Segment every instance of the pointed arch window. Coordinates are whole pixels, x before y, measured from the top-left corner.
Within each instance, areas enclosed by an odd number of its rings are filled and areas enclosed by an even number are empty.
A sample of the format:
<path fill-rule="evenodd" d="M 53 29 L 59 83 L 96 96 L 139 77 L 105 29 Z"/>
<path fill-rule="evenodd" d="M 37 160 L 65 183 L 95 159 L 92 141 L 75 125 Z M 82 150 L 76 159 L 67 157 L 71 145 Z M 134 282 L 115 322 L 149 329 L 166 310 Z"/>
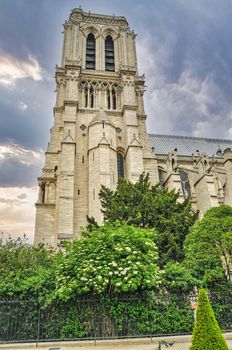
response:
<path fill-rule="evenodd" d="M 179 171 L 181 181 L 181 185 L 183 194 L 185 199 L 191 196 L 191 189 L 189 181 L 188 173 L 182 170 Z"/>
<path fill-rule="evenodd" d="M 124 159 L 122 154 L 118 152 L 117 155 L 117 166 L 118 174 L 118 178 L 124 178 Z"/>
<path fill-rule="evenodd" d="M 91 33 L 87 36 L 86 47 L 86 69 L 90 69 L 95 70 L 95 50 L 96 46 L 95 39 L 94 35 Z"/>
<path fill-rule="evenodd" d="M 110 94 L 111 96 L 110 91 L 110 90 L 111 89 L 107 88 L 107 108 L 110 109 L 111 107 L 111 101 Z"/>
<path fill-rule="evenodd" d="M 108 35 L 105 40 L 105 70 L 108 71 L 115 71 L 115 67 L 114 50 L 114 42 L 111 36 L 109 35 Z"/>
<path fill-rule="evenodd" d="M 85 103 L 85 107 L 88 107 L 88 89 L 86 86 L 84 90 Z"/>
<path fill-rule="evenodd" d="M 92 86 L 91 85 L 90 92 L 90 108 L 94 108 L 94 90 Z"/>
<path fill-rule="evenodd" d="M 114 87 L 112 89 L 112 107 L 115 111 L 116 109 L 116 91 Z"/>
<path fill-rule="evenodd" d="M 111 86 L 106 89 L 106 102 L 107 108 L 113 110 L 111 109 L 116 110 L 117 108 L 117 92 L 115 86 Z"/>

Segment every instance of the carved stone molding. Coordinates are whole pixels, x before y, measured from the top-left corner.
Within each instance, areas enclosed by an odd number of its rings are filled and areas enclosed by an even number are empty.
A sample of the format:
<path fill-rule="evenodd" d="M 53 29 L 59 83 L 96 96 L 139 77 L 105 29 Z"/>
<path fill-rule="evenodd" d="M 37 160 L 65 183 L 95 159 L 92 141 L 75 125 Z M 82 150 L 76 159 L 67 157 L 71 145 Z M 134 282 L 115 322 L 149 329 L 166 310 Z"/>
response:
<path fill-rule="evenodd" d="M 65 100 L 64 102 L 64 106 L 67 106 L 78 107 L 79 102 L 74 100 Z"/>
<path fill-rule="evenodd" d="M 75 12 L 70 15 L 70 19 L 75 23 L 79 23 L 83 20 L 83 16 L 81 12 Z"/>
<path fill-rule="evenodd" d="M 55 107 L 53 108 L 53 112 L 54 114 L 58 113 L 62 113 L 64 111 L 64 107 L 62 106 L 60 107 Z"/>
<path fill-rule="evenodd" d="M 123 107 L 124 108 L 122 109 L 124 114 L 125 110 L 130 110 L 137 111 L 138 107 L 135 105 L 125 105 L 124 103 Z"/>
<path fill-rule="evenodd" d="M 82 22 L 88 23 L 105 25 L 116 26 L 125 31 L 129 29 L 128 24 L 125 18 L 123 17 L 110 16 L 106 16 L 102 15 L 100 16 L 93 14 L 89 13 L 88 15 L 84 15 L 82 20 L 84 21 Z"/>
<path fill-rule="evenodd" d="M 44 176 L 38 177 L 38 184 L 40 187 L 43 183 L 44 184 L 56 183 L 55 171 L 52 169 L 43 169 L 43 172 Z"/>
<path fill-rule="evenodd" d="M 82 75 L 85 76 L 93 78 L 91 77 L 96 76 L 97 76 L 101 79 L 104 79 L 104 77 L 108 78 L 110 75 L 110 77 L 114 77 L 118 79 L 119 78 L 119 74 L 117 72 L 103 71 L 99 71 L 95 70 L 91 71 L 91 70 L 84 69 L 83 71 L 82 69 Z"/>
<path fill-rule="evenodd" d="M 90 79 L 82 79 L 80 82 L 79 87 L 82 88 L 82 89 L 87 87 L 88 88 L 92 87 L 95 90 L 103 90 L 110 89 L 114 88 L 116 92 L 117 91 L 121 90 L 122 88 L 121 84 L 117 81 L 110 81 L 107 79 L 108 80 L 93 79 L 93 77 Z"/>
<path fill-rule="evenodd" d="M 56 204 L 54 203 L 42 203 L 39 202 L 35 203 L 35 205 L 36 208 L 43 207 L 48 207 L 55 208 Z"/>
<path fill-rule="evenodd" d="M 138 119 L 142 120 L 146 120 L 147 119 L 147 115 L 145 114 L 137 114 Z"/>

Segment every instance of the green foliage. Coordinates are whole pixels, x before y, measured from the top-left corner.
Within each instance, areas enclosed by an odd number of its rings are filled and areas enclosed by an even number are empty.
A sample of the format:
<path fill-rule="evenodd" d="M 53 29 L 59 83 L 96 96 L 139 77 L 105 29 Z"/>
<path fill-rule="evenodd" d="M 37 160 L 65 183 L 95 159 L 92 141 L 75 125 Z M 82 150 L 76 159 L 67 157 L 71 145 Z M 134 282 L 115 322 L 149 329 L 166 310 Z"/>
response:
<path fill-rule="evenodd" d="M 81 239 L 70 244 L 64 245 L 64 254 L 60 257 L 56 267 L 56 276 L 57 286 L 55 295 L 64 300 L 68 300 L 82 294 L 91 293 L 104 293 L 108 294 L 124 292 L 132 292 L 138 290 L 148 289 L 156 287 L 160 281 L 159 272 L 157 265 L 157 260 L 158 256 L 156 247 L 154 243 L 155 234 L 154 230 L 148 230 L 126 225 L 115 225 L 107 224 L 105 226 L 93 229 L 90 237 Z"/>
<path fill-rule="evenodd" d="M 165 267 L 163 271 L 162 278 L 162 287 L 167 291 L 170 293 L 177 294 L 184 294 L 189 293 L 193 291 L 195 286 L 198 284 L 198 280 L 192 276 L 191 271 L 188 269 L 186 267 L 182 262 L 182 264 L 178 264 L 171 262 L 169 262 Z"/>
<path fill-rule="evenodd" d="M 87 224 L 86 228 L 82 233 L 82 235 L 90 236 L 91 235 L 91 231 L 94 229 L 99 227 L 99 226 L 94 217 L 89 217 L 88 215 L 86 216 L 87 220 Z"/>
<path fill-rule="evenodd" d="M 151 310 L 151 325 L 153 334 L 158 334 L 183 333 L 187 333 L 192 331 L 193 325 L 193 313 L 189 305 L 189 301 L 184 299 L 180 296 L 170 295 L 166 300 L 162 301 L 162 298 L 157 304 L 157 301 Z"/>
<path fill-rule="evenodd" d="M 150 184 L 148 175 L 142 174 L 137 183 L 133 184 L 123 179 L 119 180 L 116 192 L 114 192 L 103 186 L 99 195 L 103 210 L 105 220 L 112 222 L 116 220 L 124 221 L 131 225 L 145 228 L 156 228 L 157 236 L 155 241 L 157 245 L 159 254 L 159 262 L 161 266 L 165 265 L 169 260 L 181 262 L 184 256 L 183 251 L 183 243 L 190 228 L 197 218 L 197 213 L 193 213 L 191 209 L 191 204 L 188 199 L 182 203 L 177 202 L 179 194 L 160 187 L 159 185 L 153 186 Z"/>
<path fill-rule="evenodd" d="M 86 321 L 86 314 L 88 314 L 88 310 L 81 310 L 74 306 L 71 306 L 68 310 L 66 316 L 62 319 L 65 320 L 65 321 L 61 328 L 61 338 L 63 339 L 78 338 L 82 338 L 88 335 L 85 329 L 85 326 L 84 321 Z"/>
<path fill-rule="evenodd" d="M 198 302 L 196 319 L 193 331 L 192 344 L 190 350 L 229 350 L 224 339 L 222 335 L 213 311 L 208 298 L 206 291 L 202 288 L 199 293 L 199 297 Z"/>
<path fill-rule="evenodd" d="M 88 297 L 66 302 L 61 301 L 52 303 L 39 311 L 37 303 L 20 302 L 12 303 L 5 305 L 5 310 L 0 306 L 0 341 L 12 340 L 30 340 L 37 339 L 38 333 L 41 340 L 57 339 L 66 340 L 64 339 L 85 338 L 90 339 L 97 338 L 120 337 L 148 336 L 152 334 L 182 333 L 191 332 L 193 325 L 193 313 L 189 306 L 189 299 L 181 296 L 172 296 L 166 295 L 161 297 L 152 292 L 139 293 L 127 295 L 101 296 Z M 38 315 L 40 318 L 40 325 L 39 329 L 34 325 L 38 325 Z M 13 325 L 11 333 L 6 325 Z"/>
<path fill-rule="evenodd" d="M 19 299 L 38 297 L 38 293 L 42 299 L 54 285 L 54 270 L 52 266 L 54 258 L 54 252 L 50 249 L 46 249 L 41 245 L 37 247 L 28 244 L 26 238 L 20 239 L 22 238 L 13 239 L 9 237 L 5 240 L 2 236 L 0 240 L 0 298 L 21 298 Z"/>
<path fill-rule="evenodd" d="M 226 279 L 231 283 L 232 279 L 231 271 L 232 257 L 232 207 L 223 204 L 222 206 L 209 209 L 201 221 L 196 222 L 196 223 L 191 230 L 190 234 L 186 237 L 185 246 L 185 253 L 186 257 L 185 262 L 186 267 L 191 270 L 194 277 L 200 280 L 202 280 L 204 285 L 212 286 L 222 282 L 225 283 Z"/>

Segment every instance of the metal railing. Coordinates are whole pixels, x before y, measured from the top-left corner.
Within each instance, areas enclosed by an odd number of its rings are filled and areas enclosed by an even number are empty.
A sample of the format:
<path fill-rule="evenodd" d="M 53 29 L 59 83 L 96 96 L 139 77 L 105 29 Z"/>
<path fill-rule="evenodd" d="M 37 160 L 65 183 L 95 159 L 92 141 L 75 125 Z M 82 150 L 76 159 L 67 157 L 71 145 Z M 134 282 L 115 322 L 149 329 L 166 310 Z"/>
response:
<path fill-rule="evenodd" d="M 191 306 L 196 300 L 196 296 L 184 295 L 177 296 L 172 295 L 164 296 L 148 295 L 150 296 L 139 296 L 127 297 L 123 296 L 111 298 L 107 297 L 99 299 L 88 298 L 65 303 L 54 303 L 46 307 L 42 307 L 32 301 L 10 300 L 0 301 L 0 342 L 31 342 L 65 340 L 76 340 L 145 337 L 154 337 L 168 335 L 187 334 L 191 334 L 194 322 L 194 313 Z M 211 302 L 220 326 L 223 331 L 232 331 L 232 302 L 231 295 L 211 296 Z"/>

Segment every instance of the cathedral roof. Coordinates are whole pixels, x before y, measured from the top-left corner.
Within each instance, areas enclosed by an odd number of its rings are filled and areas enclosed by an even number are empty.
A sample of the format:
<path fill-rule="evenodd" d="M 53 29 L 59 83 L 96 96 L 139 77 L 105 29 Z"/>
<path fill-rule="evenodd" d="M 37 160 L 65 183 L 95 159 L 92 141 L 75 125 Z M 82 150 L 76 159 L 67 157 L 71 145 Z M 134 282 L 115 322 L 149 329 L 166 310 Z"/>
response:
<path fill-rule="evenodd" d="M 188 156 L 196 155 L 199 153 L 205 153 L 209 156 L 222 156 L 223 151 L 227 148 L 232 148 L 232 140 L 219 139 L 207 138 L 189 137 L 185 136 L 163 135 L 157 134 L 149 134 L 150 144 L 151 142 L 151 147 L 154 147 L 154 152 L 159 155 L 165 155 L 177 148 L 177 155 Z"/>
<path fill-rule="evenodd" d="M 92 125 L 98 123 L 107 123 L 112 125 L 113 126 L 114 126 L 113 122 L 111 120 L 103 109 L 101 108 L 94 118 L 90 123 L 89 125 Z"/>

